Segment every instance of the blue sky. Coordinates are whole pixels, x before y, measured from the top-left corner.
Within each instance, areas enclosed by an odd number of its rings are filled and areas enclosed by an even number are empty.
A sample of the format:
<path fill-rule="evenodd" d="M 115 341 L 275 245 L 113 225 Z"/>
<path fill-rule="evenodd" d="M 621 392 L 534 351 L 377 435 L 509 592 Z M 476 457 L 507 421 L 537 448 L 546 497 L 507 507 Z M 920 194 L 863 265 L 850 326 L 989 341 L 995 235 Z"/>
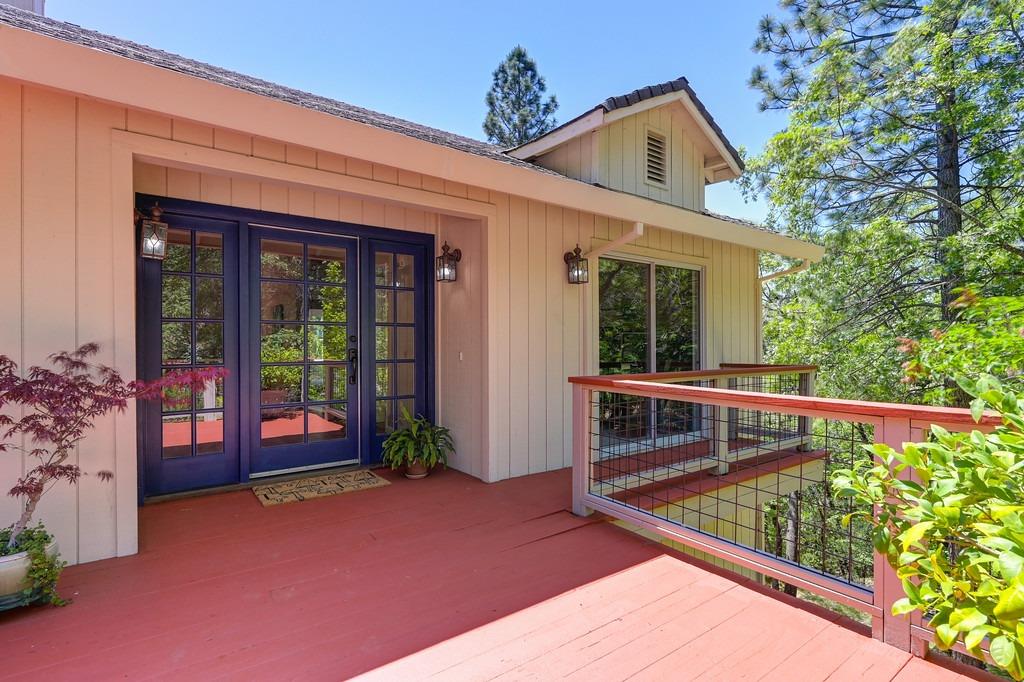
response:
<path fill-rule="evenodd" d="M 757 152 L 769 136 L 785 124 L 782 115 L 757 112 L 757 96 L 744 84 L 753 65 L 764 60 L 750 50 L 759 17 L 776 9 L 773 0 L 680 1 L 638 5 L 631 12 L 621 3 L 585 2 L 450 3 L 396 0 L 370 2 L 195 0 L 47 0 L 47 15 L 207 62 L 479 139 L 485 110 L 483 99 L 494 67 L 517 42 L 528 49 L 560 103 L 558 119 L 567 120 L 615 94 L 685 75 L 735 146 Z M 726 214 L 758 220 L 764 217 L 764 206 L 745 203 L 735 187 L 723 182 L 708 189 L 707 207 Z"/>

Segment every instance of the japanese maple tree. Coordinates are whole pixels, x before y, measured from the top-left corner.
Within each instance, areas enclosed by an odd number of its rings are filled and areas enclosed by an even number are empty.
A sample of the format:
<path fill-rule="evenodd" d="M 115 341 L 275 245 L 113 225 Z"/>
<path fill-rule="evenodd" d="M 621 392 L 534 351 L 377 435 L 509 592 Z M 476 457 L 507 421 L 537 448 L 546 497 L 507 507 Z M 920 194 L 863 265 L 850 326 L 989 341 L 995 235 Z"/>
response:
<path fill-rule="evenodd" d="M 123 412 L 132 399 L 162 399 L 169 402 L 187 402 L 192 393 L 225 374 L 224 369 L 214 368 L 189 369 L 169 373 L 155 381 L 126 381 L 116 369 L 89 361 L 99 350 L 98 344 L 88 343 L 73 351 L 56 353 L 49 357 L 51 367 L 31 366 L 23 376 L 14 361 L 6 355 L 0 355 L 0 451 L 22 452 L 36 463 L 10 488 L 9 495 L 24 499 L 21 515 L 13 525 L 8 541 L 8 549 L 14 548 L 20 535 L 29 524 L 43 494 L 61 480 L 74 485 L 84 473 L 79 466 L 69 461 L 77 446 L 92 427 L 96 419 L 111 412 Z M 99 471 L 94 474 L 105 480 L 113 477 L 110 471 Z"/>

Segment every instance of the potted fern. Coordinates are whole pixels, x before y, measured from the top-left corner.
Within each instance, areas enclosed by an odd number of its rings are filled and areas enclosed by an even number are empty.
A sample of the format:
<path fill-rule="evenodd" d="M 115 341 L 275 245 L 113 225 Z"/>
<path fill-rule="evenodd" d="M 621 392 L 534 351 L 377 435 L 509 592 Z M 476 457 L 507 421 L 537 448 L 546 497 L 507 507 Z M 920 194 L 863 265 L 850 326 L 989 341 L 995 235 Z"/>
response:
<path fill-rule="evenodd" d="M 382 445 L 382 462 L 394 469 L 405 466 L 405 477 L 412 479 L 421 479 L 427 476 L 434 467 L 447 464 L 448 455 L 454 453 L 453 441 L 449 429 L 434 424 L 420 415 L 414 417 L 402 406 L 402 416 L 406 426 L 391 433 Z"/>

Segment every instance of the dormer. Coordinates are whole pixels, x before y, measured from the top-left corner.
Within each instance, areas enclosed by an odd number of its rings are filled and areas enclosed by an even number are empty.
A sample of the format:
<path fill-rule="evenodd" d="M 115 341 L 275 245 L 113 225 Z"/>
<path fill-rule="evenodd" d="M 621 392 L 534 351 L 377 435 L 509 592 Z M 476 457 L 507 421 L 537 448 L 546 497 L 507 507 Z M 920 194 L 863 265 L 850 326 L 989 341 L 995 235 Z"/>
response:
<path fill-rule="evenodd" d="M 743 162 L 720 128 L 695 94 L 684 77 L 675 80 L 638 89 L 628 94 L 609 98 L 592 109 L 526 144 L 508 151 L 510 155 L 536 164 L 581 181 L 694 210 L 704 210 L 704 190 L 706 185 L 737 178 L 743 172 Z"/>

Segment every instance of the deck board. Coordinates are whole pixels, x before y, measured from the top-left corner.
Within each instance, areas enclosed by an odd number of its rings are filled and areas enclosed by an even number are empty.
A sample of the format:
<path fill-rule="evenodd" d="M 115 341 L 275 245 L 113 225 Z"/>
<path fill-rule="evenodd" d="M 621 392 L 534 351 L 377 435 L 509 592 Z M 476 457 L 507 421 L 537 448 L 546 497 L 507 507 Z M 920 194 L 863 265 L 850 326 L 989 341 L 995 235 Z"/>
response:
<path fill-rule="evenodd" d="M 0 614 L 1 678 L 62 680 L 125 679 L 339 679 L 360 676 L 367 680 L 620 679 L 854 679 L 958 679 L 954 672 L 877 643 L 832 614 L 771 595 L 766 589 L 683 556 L 600 520 L 577 518 L 568 513 L 570 477 L 567 471 L 523 477 L 490 486 L 450 470 L 416 483 L 385 472 L 392 486 L 264 508 L 248 490 L 145 506 L 140 513 L 141 553 L 67 569 L 60 590 L 75 601 L 67 608 L 34 608 Z"/>

